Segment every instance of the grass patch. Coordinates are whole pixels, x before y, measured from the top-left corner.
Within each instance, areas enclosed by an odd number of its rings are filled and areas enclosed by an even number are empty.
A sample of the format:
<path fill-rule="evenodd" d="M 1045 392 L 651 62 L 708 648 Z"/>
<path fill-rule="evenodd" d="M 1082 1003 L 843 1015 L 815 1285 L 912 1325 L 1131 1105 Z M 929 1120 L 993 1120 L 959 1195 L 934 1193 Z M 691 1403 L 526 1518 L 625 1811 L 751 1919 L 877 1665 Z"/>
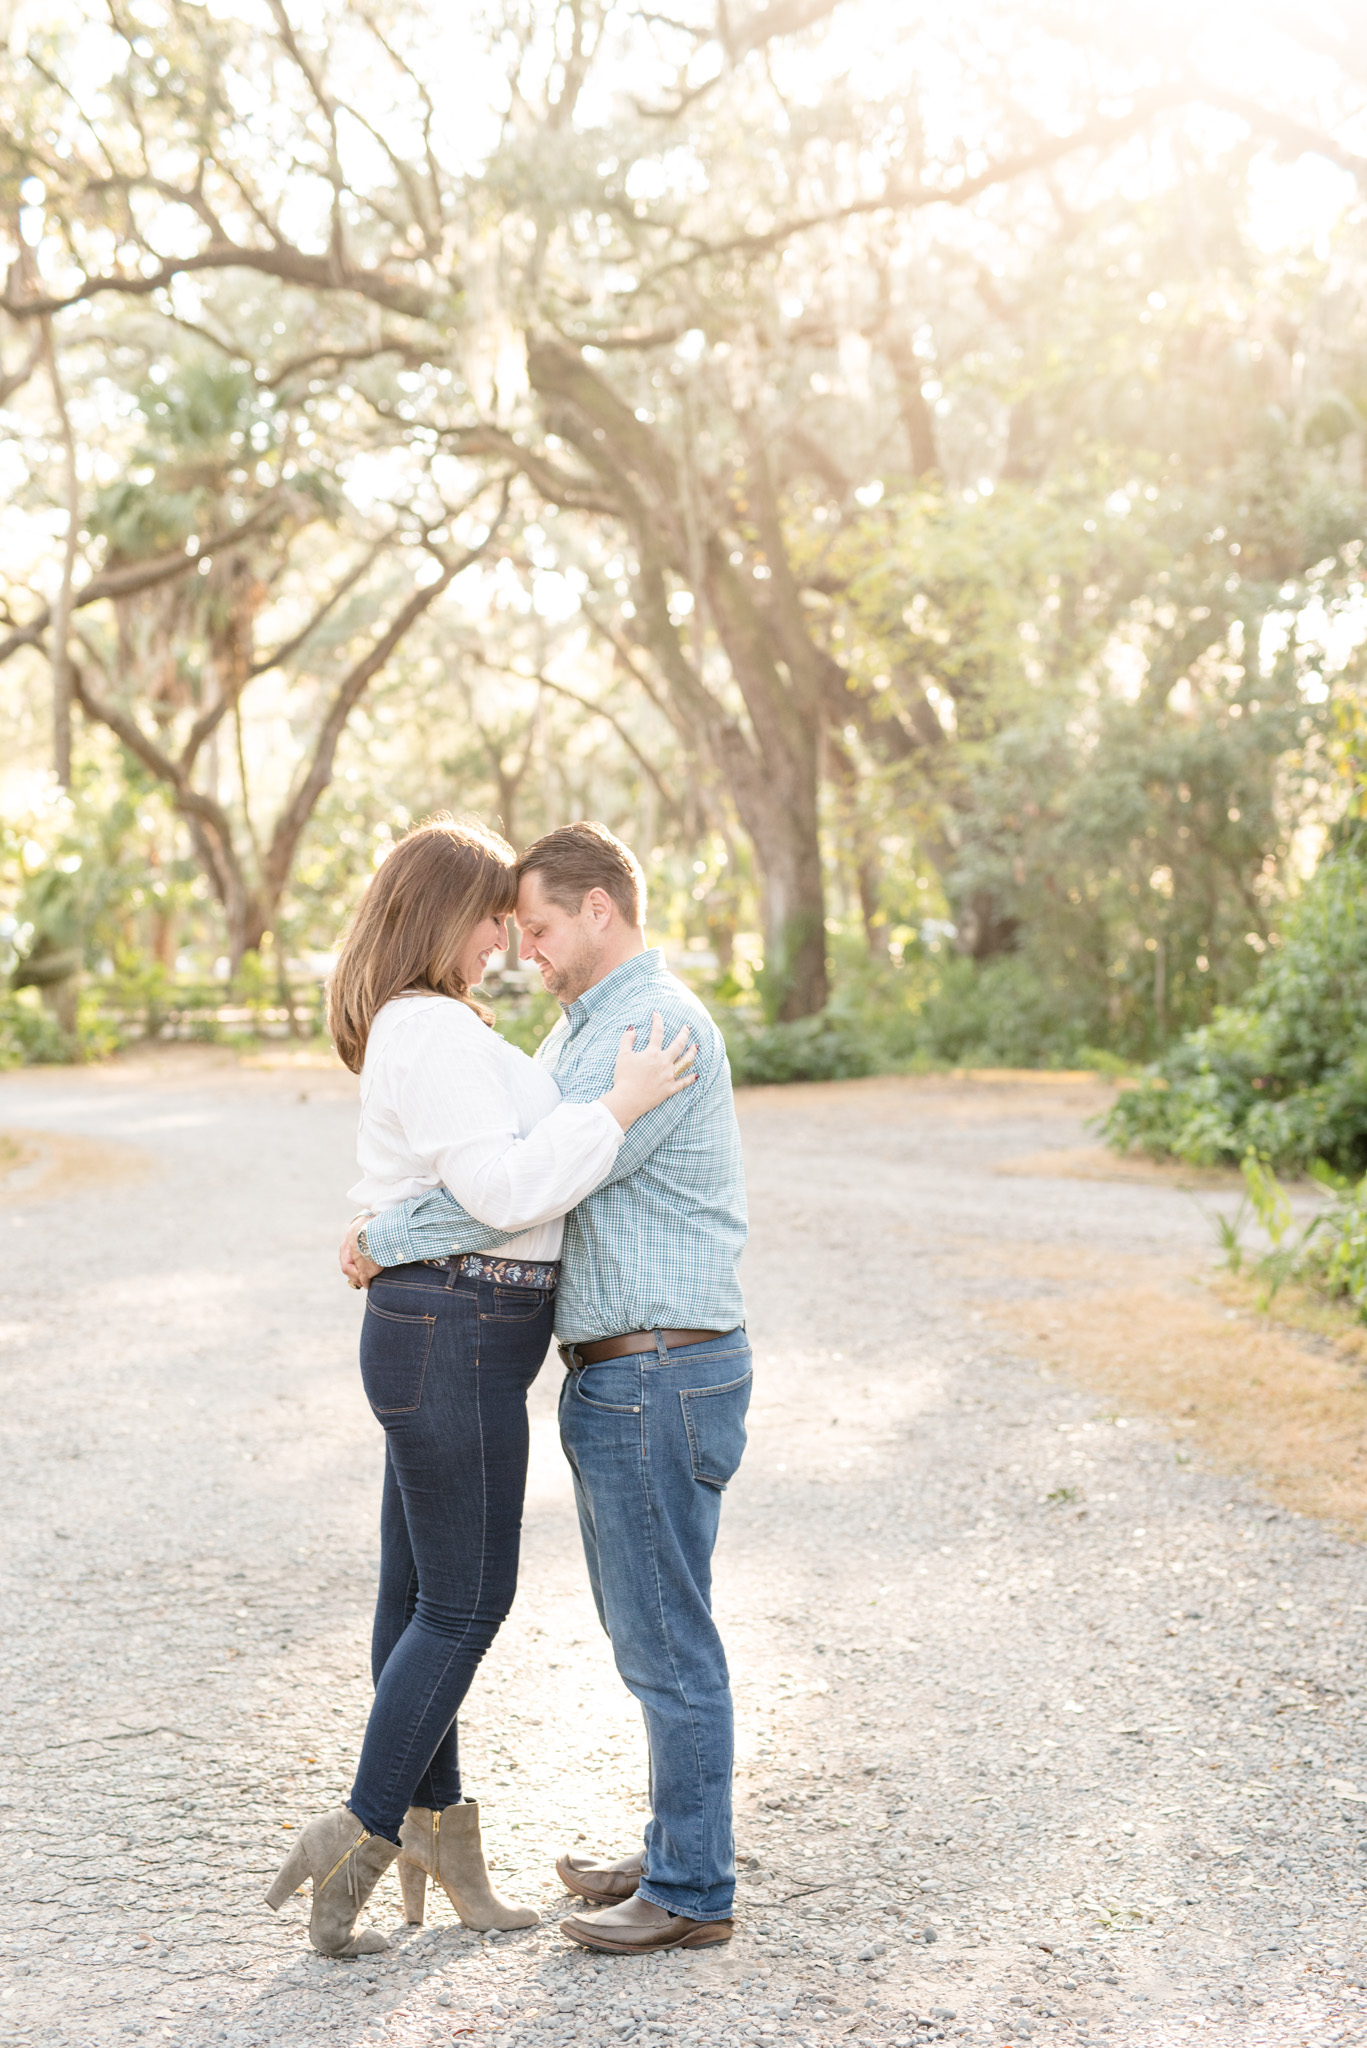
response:
<path fill-rule="evenodd" d="M 1355 1360 L 1367 1369 L 1367 1331 L 1357 1310 L 1342 1299 L 1329 1299 L 1312 1286 L 1295 1283 L 1282 1286 L 1270 1298 L 1257 1274 L 1247 1271 L 1218 1273 L 1209 1284 L 1212 1292 L 1234 1309 L 1257 1317 L 1269 1327 L 1279 1327 L 1326 1345 L 1347 1360 Z"/>
<path fill-rule="evenodd" d="M 1185 1449 L 1216 1470 L 1252 1477 L 1275 1499 L 1297 1512 L 1322 1517 L 1360 1538 L 1367 1537 L 1367 1342 L 1347 1310 L 1325 1322 L 1331 1305 L 1301 1301 L 1290 1287 L 1274 1298 L 1275 1315 L 1256 1308 L 1257 1278 L 1224 1273 L 1210 1284 L 1196 1284 L 1177 1263 L 1145 1257 L 1089 1259 L 1054 1247 L 998 1246 L 990 1263 L 1016 1276 L 1035 1278 L 1058 1290 L 1039 1300 L 999 1305 L 987 1312 L 1018 1349 L 1065 1372 L 1121 1414 L 1146 1414 L 1168 1423 Z"/>
<path fill-rule="evenodd" d="M 139 1180 L 155 1170 L 155 1161 L 142 1148 L 120 1141 L 96 1140 L 64 1132 L 0 1132 L 0 1203 L 27 1207 L 59 1200 L 91 1189 Z"/>
<path fill-rule="evenodd" d="M 27 1166 L 38 1156 L 37 1149 L 31 1140 L 17 1133 L 0 1131 L 0 1190 L 9 1177 Z"/>

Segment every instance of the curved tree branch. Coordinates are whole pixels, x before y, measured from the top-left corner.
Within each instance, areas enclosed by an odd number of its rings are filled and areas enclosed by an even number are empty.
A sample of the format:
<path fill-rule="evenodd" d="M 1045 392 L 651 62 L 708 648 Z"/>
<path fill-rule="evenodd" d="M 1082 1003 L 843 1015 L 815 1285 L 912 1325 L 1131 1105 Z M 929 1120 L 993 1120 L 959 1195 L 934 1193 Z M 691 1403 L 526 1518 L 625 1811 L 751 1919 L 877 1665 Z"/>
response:
<path fill-rule="evenodd" d="M 196 555 L 187 555 L 183 549 L 98 575 L 72 594 L 72 611 L 79 610 L 106 599 L 128 597 L 197 570 L 200 562 L 215 553 L 231 548 L 281 511 L 288 493 L 280 489 L 272 491 L 249 517 L 237 525 L 205 536 Z M 44 605 L 32 619 L 12 631 L 0 644 L 0 665 L 23 646 L 41 646 L 53 616 L 51 607 Z"/>

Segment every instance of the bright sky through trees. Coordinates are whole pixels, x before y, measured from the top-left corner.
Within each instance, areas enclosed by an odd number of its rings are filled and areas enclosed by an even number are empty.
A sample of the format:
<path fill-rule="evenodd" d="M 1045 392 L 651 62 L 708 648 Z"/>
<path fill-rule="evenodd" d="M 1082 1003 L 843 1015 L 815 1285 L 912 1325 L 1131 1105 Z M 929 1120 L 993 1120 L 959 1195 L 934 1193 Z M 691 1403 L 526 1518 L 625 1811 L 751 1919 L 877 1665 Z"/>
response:
<path fill-rule="evenodd" d="M 20 0 L 0 67 L 0 185 L 12 258 L 0 321 L 0 379 L 13 429 L 2 447 L 0 695 L 20 737 L 7 756 L 6 806 L 34 800 L 74 693 L 80 774 L 149 776 L 178 821 L 162 852 L 221 900 L 234 961 L 272 917 L 323 932 L 397 821 L 443 802 L 530 824 L 594 808 L 655 849 L 683 930 L 720 962 L 750 960 L 734 989 L 786 1023 L 820 1012 L 831 986 L 831 940 L 859 929 L 874 959 L 895 961 L 940 929 L 971 962 L 1037 978 L 1038 1016 L 1116 1043 L 1148 1044 L 1241 986 L 1336 798 L 1327 749 L 1359 680 L 1367 321 L 1367 37 L 1356 7 L 997 0 L 954 8 L 785 0 L 661 11 L 582 0 L 487 0 L 476 10 L 315 0 L 101 9 Z M 336 859 L 342 790 L 355 851 Z"/>

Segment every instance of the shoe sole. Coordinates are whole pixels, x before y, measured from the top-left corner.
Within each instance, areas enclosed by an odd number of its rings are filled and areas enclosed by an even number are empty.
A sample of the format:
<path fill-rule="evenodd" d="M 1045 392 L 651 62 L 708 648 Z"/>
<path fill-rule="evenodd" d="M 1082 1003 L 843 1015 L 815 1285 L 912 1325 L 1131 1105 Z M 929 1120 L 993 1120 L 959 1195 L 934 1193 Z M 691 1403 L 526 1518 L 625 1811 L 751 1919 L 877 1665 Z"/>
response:
<path fill-rule="evenodd" d="M 570 1920 L 560 1922 L 561 1932 L 584 1947 L 620 1954 L 648 1954 L 677 1949 L 695 1949 L 723 1945 L 731 1939 L 733 1930 L 719 1935 L 708 1931 L 708 1923 L 704 1923 L 671 1940 L 640 1943 L 616 1941 L 577 1930 Z"/>
<path fill-rule="evenodd" d="M 628 1892 L 595 1890 L 588 1886 L 581 1875 L 572 1871 L 567 1865 L 567 1858 L 557 1859 L 556 1871 L 566 1889 L 589 1902 L 608 1906 L 621 1903 L 634 1894 L 636 1889 L 634 1884 Z"/>

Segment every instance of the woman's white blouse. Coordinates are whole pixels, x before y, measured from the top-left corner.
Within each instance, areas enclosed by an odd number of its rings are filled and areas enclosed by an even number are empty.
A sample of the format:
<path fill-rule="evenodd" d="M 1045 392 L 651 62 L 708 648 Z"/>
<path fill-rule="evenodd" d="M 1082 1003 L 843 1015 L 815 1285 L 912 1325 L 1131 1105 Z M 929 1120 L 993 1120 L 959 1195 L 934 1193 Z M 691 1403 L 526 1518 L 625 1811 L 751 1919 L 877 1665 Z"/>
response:
<path fill-rule="evenodd" d="M 500 1257 L 552 1260 L 560 1256 L 564 1214 L 607 1177 L 625 1134 L 603 1103 L 565 1104 L 551 1075 L 489 1028 L 462 1002 L 436 995 L 410 995 L 385 1003 L 373 1022 L 363 1063 L 358 1151 L 362 1177 L 349 1192 L 358 1206 L 376 1211 L 442 1185 L 480 1222 L 522 1233 L 497 1252 Z"/>

